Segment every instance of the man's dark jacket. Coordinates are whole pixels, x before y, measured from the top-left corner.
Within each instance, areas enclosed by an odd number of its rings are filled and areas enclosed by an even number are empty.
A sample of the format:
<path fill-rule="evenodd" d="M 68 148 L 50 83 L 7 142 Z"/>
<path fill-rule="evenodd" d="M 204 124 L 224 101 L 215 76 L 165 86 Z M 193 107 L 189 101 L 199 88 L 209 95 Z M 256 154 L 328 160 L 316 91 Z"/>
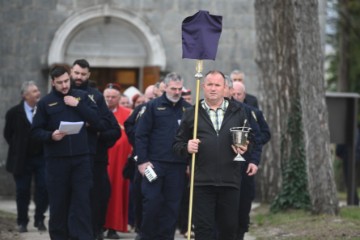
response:
<path fill-rule="evenodd" d="M 6 164 L 6 170 L 11 173 L 15 175 L 22 174 L 26 165 L 26 162 L 29 157 L 43 155 L 43 146 L 42 142 L 30 139 L 31 124 L 27 118 L 24 107 L 24 101 L 21 101 L 19 104 L 11 108 L 6 114 L 5 121 L 5 125 L 3 134 L 9 146 Z"/>
<path fill-rule="evenodd" d="M 80 86 L 72 85 L 72 88 L 81 90 L 87 92 L 89 98 L 93 99 L 96 104 L 98 108 L 98 112 L 100 119 L 100 125 L 104 128 L 100 131 L 95 127 L 91 126 L 87 128 L 90 152 L 90 153 L 94 155 L 94 161 L 108 163 L 108 148 L 112 147 L 121 136 L 121 132 L 120 127 L 114 115 L 108 108 L 105 101 L 104 97 L 98 90 L 94 88 L 89 86 L 89 82 L 85 80 Z"/>
<path fill-rule="evenodd" d="M 145 112 L 143 113 L 138 122 L 136 129 L 135 137 L 136 153 L 138 157 L 137 163 L 141 164 L 148 161 L 154 161 L 172 163 L 181 163 L 186 164 L 187 162 L 181 157 L 175 154 L 172 150 L 172 146 L 178 127 L 186 108 L 192 106 L 182 98 L 176 103 L 169 101 L 165 93 L 160 97 L 154 99 L 147 103 Z"/>
<path fill-rule="evenodd" d="M 69 106 L 64 103 L 64 95 L 53 88 L 51 92 L 40 100 L 37 106 L 37 108 L 34 114 L 31 133 L 33 138 L 44 142 L 44 153 L 45 157 L 64 157 L 88 154 L 90 154 L 87 133 L 85 125 L 87 124 L 95 126 L 99 126 L 99 119 L 98 110 L 95 102 L 89 98 L 86 92 L 74 89 L 70 89 L 67 95 L 69 95 L 79 99 L 79 104 L 75 107 Z M 75 122 L 82 121 L 85 123 L 78 134 L 67 135 L 59 141 L 54 141 L 52 138 L 52 133 L 58 129 L 61 121 Z"/>
<path fill-rule="evenodd" d="M 198 126 L 197 137 L 200 141 L 198 154 L 196 154 L 195 167 L 195 186 L 220 186 L 233 187 L 239 189 L 241 177 L 241 162 L 233 161 L 236 155 L 231 147 L 232 143 L 232 136 L 230 132 L 230 128 L 243 126 L 246 116 L 245 110 L 241 105 L 229 100 L 229 104 L 224 117 L 221 127 L 218 133 L 215 130 L 209 116 L 206 111 L 199 102 Z M 176 153 L 182 156 L 189 156 L 187 149 L 188 140 L 193 138 L 194 118 L 195 107 L 190 107 L 184 114 L 174 142 L 173 148 Z"/>

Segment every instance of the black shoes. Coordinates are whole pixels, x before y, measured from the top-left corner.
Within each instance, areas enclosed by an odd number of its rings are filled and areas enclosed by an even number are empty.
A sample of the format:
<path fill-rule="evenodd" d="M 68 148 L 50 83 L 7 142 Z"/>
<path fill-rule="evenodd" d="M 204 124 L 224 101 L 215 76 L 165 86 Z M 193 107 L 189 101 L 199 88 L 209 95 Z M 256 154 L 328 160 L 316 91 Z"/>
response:
<path fill-rule="evenodd" d="M 18 232 L 21 233 L 28 232 L 27 227 L 26 225 L 21 224 L 19 225 L 18 226 Z"/>
<path fill-rule="evenodd" d="M 245 232 L 239 232 L 237 236 L 236 240 L 244 240 Z"/>
<path fill-rule="evenodd" d="M 46 226 L 45 226 L 43 221 L 38 221 L 40 222 L 36 222 L 34 223 L 34 227 L 35 227 L 39 230 L 37 231 L 43 232 L 47 231 L 47 230 Z"/>
<path fill-rule="evenodd" d="M 120 237 L 115 230 L 111 229 L 108 229 L 107 235 L 106 238 L 111 239 L 120 239 Z"/>
<path fill-rule="evenodd" d="M 103 240 L 104 238 L 103 230 L 102 230 L 98 232 L 95 237 L 95 240 Z"/>

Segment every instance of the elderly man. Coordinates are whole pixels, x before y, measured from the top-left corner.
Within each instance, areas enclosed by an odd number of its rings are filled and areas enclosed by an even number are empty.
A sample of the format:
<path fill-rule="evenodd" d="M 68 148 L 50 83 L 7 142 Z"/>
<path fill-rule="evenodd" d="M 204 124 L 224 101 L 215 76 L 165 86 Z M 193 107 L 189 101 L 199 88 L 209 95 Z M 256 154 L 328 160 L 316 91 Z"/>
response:
<path fill-rule="evenodd" d="M 258 169 L 258 166 L 260 162 L 261 149 L 263 145 L 269 141 L 271 137 L 269 127 L 261 111 L 255 108 L 249 106 L 245 104 L 245 105 L 250 111 L 251 117 L 258 126 L 260 131 L 258 134 L 258 144 L 257 148 L 258 154 L 255 158 L 248 159 L 243 170 L 243 178 L 241 182 L 241 196 L 239 204 L 239 216 L 238 235 L 236 240 L 243 240 L 246 232 L 248 232 L 250 221 L 250 214 L 252 202 L 255 197 L 255 175 Z M 243 103 L 246 97 L 246 90 L 244 84 L 241 82 L 237 81 L 233 83 L 233 99 L 242 103 Z"/>
<path fill-rule="evenodd" d="M 231 80 L 234 82 L 242 82 L 244 85 L 245 78 L 245 74 L 242 72 L 238 70 L 233 70 L 230 75 Z M 254 95 L 248 94 L 247 93 L 245 100 L 244 98 L 244 103 L 245 103 L 253 107 L 258 108 L 259 108 L 258 104 L 258 100 L 257 99 Z"/>
<path fill-rule="evenodd" d="M 114 83 L 108 83 L 103 93 L 108 107 L 113 113 L 121 129 L 121 138 L 117 140 L 114 146 L 108 150 L 109 159 L 108 172 L 111 185 L 111 195 L 109 200 L 106 218 L 105 227 L 108 231 L 106 237 L 112 239 L 118 239 L 119 237 L 116 231 L 127 232 L 129 195 L 129 181 L 122 176 L 122 171 L 127 161 L 128 156 L 132 154 L 132 148 L 128 140 L 128 138 L 124 130 L 124 123 L 131 113 L 130 109 L 123 107 L 118 104 L 121 96 L 119 84 Z"/>
<path fill-rule="evenodd" d="M 15 181 L 16 189 L 17 223 L 19 233 L 27 232 L 27 225 L 29 221 L 28 210 L 31 199 L 31 185 L 33 177 L 35 181 L 35 189 L 34 200 L 36 208 L 35 211 L 35 226 L 41 231 L 45 231 L 44 218 L 44 214 L 48 205 L 48 200 L 45 181 L 45 160 L 43 157 L 43 149 L 42 142 L 34 141 L 30 136 L 30 132 L 33 115 L 33 111 L 40 98 L 40 92 L 34 81 L 27 81 L 22 84 L 21 89 L 22 99 L 20 103 L 10 109 L 6 114 L 5 120 L 4 137 L 9 145 L 8 155 L 6 165 L 6 171 L 12 173 Z"/>

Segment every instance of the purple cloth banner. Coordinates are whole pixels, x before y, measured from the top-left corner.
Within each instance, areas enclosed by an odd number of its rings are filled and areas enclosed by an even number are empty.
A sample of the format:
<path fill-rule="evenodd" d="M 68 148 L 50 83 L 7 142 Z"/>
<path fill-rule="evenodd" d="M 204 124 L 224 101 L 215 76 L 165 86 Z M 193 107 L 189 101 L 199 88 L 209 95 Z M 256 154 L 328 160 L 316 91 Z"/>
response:
<path fill-rule="evenodd" d="M 182 58 L 197 59 L 201 60 L 208 59 L 215 60 L 218 46 L 218 44 L 222 29 L 222 16 L 210 15 L 208 11 L 201 10 L 195 14 L 184 19 L 182 23 L 182 44 L 183 54 Z"/>

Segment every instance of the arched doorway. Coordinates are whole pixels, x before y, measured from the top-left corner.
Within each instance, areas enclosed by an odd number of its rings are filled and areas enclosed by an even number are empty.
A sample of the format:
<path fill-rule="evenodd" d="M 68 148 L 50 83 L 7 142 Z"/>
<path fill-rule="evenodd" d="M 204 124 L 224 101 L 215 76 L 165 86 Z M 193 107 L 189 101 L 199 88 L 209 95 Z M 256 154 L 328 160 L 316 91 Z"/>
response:
<path fill-rule="evenodd" d="M 49 50 L 48 61 L 49 66 L 56 63 L 65 63 L 71 65 L 74 60 L 80 58 L 84 58 L 88 60 L 92 67 L 92 75 L 91 79 L 96 81 L 100 90 L 108 82 L 117 82 L 121 84 L 124 89 L 129 86 L 134 86 L 142 90 L 147 86 L 157 81 L 160 75 L 160 71 L 165 69 L 166 59 L 164 49 L 160 37 L 151 30 L 145 22 L 133 13 L 120 9 L 109 8 L 108 4 L 91 7 L 75 13 L 62 24 L 56 33 Z"/>

